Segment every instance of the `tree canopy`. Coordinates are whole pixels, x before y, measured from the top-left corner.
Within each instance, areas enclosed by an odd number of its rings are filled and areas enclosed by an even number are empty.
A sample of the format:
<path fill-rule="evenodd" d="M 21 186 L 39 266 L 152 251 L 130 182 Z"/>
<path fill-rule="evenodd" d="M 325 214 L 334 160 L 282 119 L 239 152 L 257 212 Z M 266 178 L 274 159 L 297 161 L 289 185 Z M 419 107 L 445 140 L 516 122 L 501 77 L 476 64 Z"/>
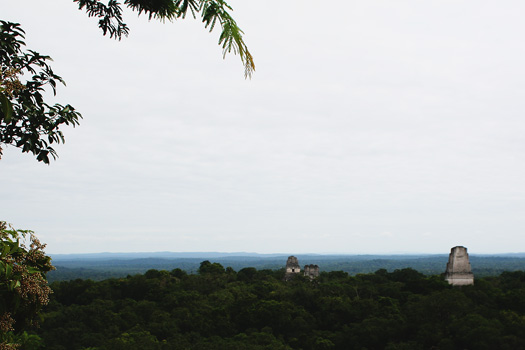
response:
<path fill-rule="evenodd" d="M 477 279 L 475 285 L 456 288 L 449 285 L 442 276 L 427 276 L 413 269 L 401 269 L 390 272 L 382 268 L 374 273 L 351 276 L 340 271 L 321 272 L 319 277 L 312 280 L 300 275 L 287 282 L 283 281 L 284 270 L 259 270 L 247 267 L 237 272 L 216 262 L 203 261 L 197 274 L 187 274 L 180 270 L 149 270 L 144 274 L 97 282 L 78 279 L 50 284 L 54 292 L 43 315 L 46 320 L 37 332 L 49 349 L 136 350 L 150 349 L 161 350 L 181 349 L 204 350 L 234 349 L 245 350 L 294 349 L 311 350 L 330 349 L 335 350 L 390 349 L 420 350 L 425 349 L 525 349 L 525 273 L 521 271 L 503 273 L 498 276 Z"/>

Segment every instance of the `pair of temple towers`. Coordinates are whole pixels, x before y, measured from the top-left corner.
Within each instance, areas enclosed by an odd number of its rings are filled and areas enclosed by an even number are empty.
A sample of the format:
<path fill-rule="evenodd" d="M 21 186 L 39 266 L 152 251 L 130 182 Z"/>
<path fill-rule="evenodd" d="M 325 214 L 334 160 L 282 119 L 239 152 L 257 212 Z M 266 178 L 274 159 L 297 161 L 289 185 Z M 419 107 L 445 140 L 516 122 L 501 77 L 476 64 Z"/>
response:
<path fill-rule="evenodd" d="M 462 246 L 451 247 L 451 250 L 446 268 L 445 279 L 451 285 L 455 286 L 474 285 L 474 276 L 471 270 L 467 248 Z M 301 268 L 296 257 L 294 255 L 287 258 L 286 269 L 284 280 L 289 280 L 301 272 Z M 304 266 L 304 275 L 309 277 L 311 280 L 319 276 L 319 266 L 311 264 Z"/>
<path fill-rule="evenodd" d="M 291 256 L 287 259 L 285 275 L 285 280 L 288 280 L 292 278 L 297 274 L 301 273 L 301 268 L 298 262 L 298 260 L 295 256 Z M 319 265 L 309 264 L 311 265 L 305 265 L 303 272 L 304 276 L 308 276 L 311 280 L 319 276 Z"/>

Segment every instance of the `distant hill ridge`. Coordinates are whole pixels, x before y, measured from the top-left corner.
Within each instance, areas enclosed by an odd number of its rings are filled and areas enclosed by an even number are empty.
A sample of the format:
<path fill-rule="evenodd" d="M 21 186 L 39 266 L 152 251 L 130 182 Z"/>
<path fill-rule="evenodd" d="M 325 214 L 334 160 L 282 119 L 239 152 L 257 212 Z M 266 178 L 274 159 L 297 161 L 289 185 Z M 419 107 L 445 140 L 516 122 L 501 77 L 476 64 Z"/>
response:
<path fill-rule="evenodd" d="M 257 258 L 270 258 L 287 257 L 293 254 L 298 257 L 313 257 L 330 260 L 340 258 L 373 259 L 377 258 L 382 259 L 397 259 L 416 258 L 436 256 L 448 256 L 448 253 L 440 254 L 409 253 L 403 254 L 320 254 L 308 253 L 304 254 L 286 253 L 276 253 L 266 254 L 246 252 L 173 252 L 165 251 L 163 252 L 111 252 L 91 253 L 69 254 L 49 254 L 55 261 L 64 260 L 105 260 L 128 259 L 153 258 L 202 258 L 207 259 L 211 258 L 240 257 L 244 258 L 248 257 Z M 499 257 L 512 257 L 525 258 L 525 252 L 523 253 L 476 254 L 469 253 L 470 256 Z"/>
<path fill-rule="evenodd" d="M 285 267 L 287 257 L 292 254 L 275 254 L 203 252 L 157 252 L 155 253 L 106 253 L 84 254 L 51 254 L 54 263 L 58 270 L 48 273 L 49 281 L 78 279 L 76 278 L 99 280 L 142 273 L 151 269 L 171 271 L 177 267 L 190 273 L 196 273 L 202 261 L 207 260 L 219 263 L 226 267 L 231 267 L 237 271 L 246 267 L 254 267 L 259 270 L 264 269 L 278 270 Z M 309 263 L 319 265 L 321 273 L 331 271 L 344 271 L 352 275 L 360 273 L 368 273 L 383 269 L 390 271 L 406 268 L 412 268 L 428 275 L 444 273 L 449 254 L 403 254 L 381 255 L 345 255 L 295 254 L 301 264 Z M 525 253 L 483 255 L 469 254 L 473 273 L 479 277 L 499 274 L 503 271 L 525 270 Z"/>
<path fill-rule="evenodd" d="M 207 258 L 230 257 L 238 256 L 245 257 L 272 257 L 289 256 L 285 253 L 279 254 L 264 254 L 245 252 L 234 252 L 230 253 L 218 252 L 172 252 L 166 251 L 164 252 L 125 252 L 121 253 L 115 252 L 88 253 L 76 254 L 48 254 L 55 260 L 76 260 L 81 259 L 89 260 L 93 259 L 97 260 L 102 259 L 126 259 L 149 258 Z"/>

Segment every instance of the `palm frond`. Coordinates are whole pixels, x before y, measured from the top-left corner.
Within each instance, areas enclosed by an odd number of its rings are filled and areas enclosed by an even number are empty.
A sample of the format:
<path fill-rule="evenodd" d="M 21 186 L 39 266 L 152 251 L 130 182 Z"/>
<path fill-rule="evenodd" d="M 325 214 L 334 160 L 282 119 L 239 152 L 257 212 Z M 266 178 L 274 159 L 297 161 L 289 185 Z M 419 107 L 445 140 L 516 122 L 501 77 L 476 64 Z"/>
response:
<path fill-rule="evenodd" d="M 245 78 L 250 78 L 255 70 L 255 66 L 253 58 L 246 45 L 243 39 L 244 32 L 239 28 L 235 21 L 227 11 L 232 9 L 224 0 L 201 0 L 201 17 L 206 28 L 210 28 L 210 33 L 214 28 L 217 22 L 221 23 L 222 30 L 219 39 L 219 45 L 221 45 L 223 49 L 223 58 L 228 53 L 232 52 L 239 55 L 245 67 Z"/>

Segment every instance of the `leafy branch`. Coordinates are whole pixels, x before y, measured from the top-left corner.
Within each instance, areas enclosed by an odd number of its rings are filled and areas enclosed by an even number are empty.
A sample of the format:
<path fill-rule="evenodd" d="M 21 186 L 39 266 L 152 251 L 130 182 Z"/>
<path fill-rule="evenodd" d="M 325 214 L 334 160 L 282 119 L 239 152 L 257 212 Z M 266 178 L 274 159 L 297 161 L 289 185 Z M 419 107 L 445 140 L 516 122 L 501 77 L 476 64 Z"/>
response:
<path fill-rule="evenodd" d="M 31 230 L 16 230 L 5 222 L 0 221 L 0 349 L 18 349 L 19 345 L 28 341 L 28 334 L 23 332 L 26 327 L 36 324 L 35 319 L 42 307 L 48 304 L 49 296 L 52 292 L 46 280 L 46 273 L 54 269 L 51 263 L 51 258 L 44 253 L 45 245 L 39 242 Z M 29 243 L 28 247 L 24 242 Z"/>
<path fill-rule="evenodd" d="M 50 87 L 55 95 L 57 83 L 65 84 L 62 78 L 53 72 L 52 68 L 47 63 L 51 58 L 31 50 L 23 51 L 24 43 L 24 33 L 19 24 L 0 21 L 0 144 L 10 144 L 22 149 L 22 152 L 32 152 L 38 160 L 48 164 L 51 157 L 56 159 L 57 155 L 51 144 L 64 142 L 64 137 L 60 127 L 64 125 L 77 126 L 81 116 L 72 106 L 59 104 L 51 105 L 44 102 L 43 93 L 46 87 Z M 31 77 L 24 83 L 19 80 L 23 76 Z"/>
<path fill-rule="evenodd" d="M 124 0 L 123 4 L 133 10 L 145 15 L 150 19 L 169 20 L 184 18 L 189 12 L 195 19 L 198 13 L 206 28 L 212 32 L 217 22 L 222 28 L 218 44 L 223 48 L 223 58 L 228 53 L 232 52 L 239 55 L 244 65 L 245 71 L 245 78 L 250 78 L 255 70 L 254 60 L 243 39 L 243 32 L 239 27 L 228 11 L 234 11 L 224 0 Z M 99 17 L 99 26 L 102 30 L 104 35 L 109 34 L 110 38 L 120 39 L 129 34 L 129 29 L 123 21 L 121 4 L 114 0 L 108 1 L 107 5 L 99 0 L 73 0 L 79 5 L 79 9 L 86 11 L 89 17 Z"/>

